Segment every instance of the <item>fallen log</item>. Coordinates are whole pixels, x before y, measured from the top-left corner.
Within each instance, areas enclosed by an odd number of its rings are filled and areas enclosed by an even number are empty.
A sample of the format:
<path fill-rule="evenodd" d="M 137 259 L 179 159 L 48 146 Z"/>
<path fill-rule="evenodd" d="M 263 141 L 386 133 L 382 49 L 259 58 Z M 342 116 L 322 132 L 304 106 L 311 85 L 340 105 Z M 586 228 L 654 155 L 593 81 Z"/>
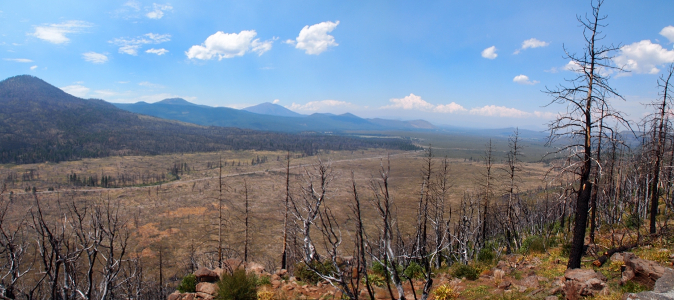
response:
<path fill-rule="evenodd" d="M 626 245 L 608 250 L 603 255 L 596 259 L 593 263 L 594 266 L 601 267 L 613 254 L 626 251 L 636 247 L 640 245 L 637 243 L 633 243 L 635 244 Z"/>

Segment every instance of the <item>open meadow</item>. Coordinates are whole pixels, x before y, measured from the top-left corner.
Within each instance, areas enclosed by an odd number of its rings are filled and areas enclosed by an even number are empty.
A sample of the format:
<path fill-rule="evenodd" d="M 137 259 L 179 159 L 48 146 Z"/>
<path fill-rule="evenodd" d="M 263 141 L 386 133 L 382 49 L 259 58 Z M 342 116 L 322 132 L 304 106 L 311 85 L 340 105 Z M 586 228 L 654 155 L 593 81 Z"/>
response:
<path fill-rule="evenodd" d="M 28 224 L 32 223 L 30 212 L 39 201 L 44 211 L 53 218 L 63 217 L 66 207 L 72 203 L 81 207 L 97 204 L 108 204 L 119 209 L 120 218 L 125 221 L 130 234 L 129 243 L 130 256 L 140 256 L 150 277 L 156 276 L 158 269 L 158 252 L 163 251 L 164 277 L 179 280 L 191 267 L 191 262 L 212 266 L 217 256 L 219 201 L 219 164 L 222 160 L 223 237 L 228 258 L 241 258 L 243 254 L 245 230 L 245 190 L 247 186 L 249 205 L 249 260 L 264 264 L 269 270 L 279 267 L 282 248 L 287 152 L 228 151 L 227 152 L 144 156 L 110 157 L 67 162 L 1 166 L 0 173 L 6 187 L 4 196 L 11 198 L 9 218 L 16 222 L 24 218 Z M 343 236 L 346 242 L 351 239 L 350 212 L 352 171 L 363 205 L 365 229 L 375 235 L 378 220 L 370 200 L 374 198 L 371 183 L 379 179 L 379 170 L 390 159 L 390 187 L 401 231 L 411 230 L 416 222 L 416 214 L 421 185 L 425 151 L 391 151 L 372 149 L 360 151 L 328 151 L 309 157 L 291 153 L 290 168 L 290 194 L 296 199 L 300 199 L 300 187 L 307 185 L 304 174 L 313 172 L 319 159 L 332 168 L 332 179 L 329 183 L 326 204 L 343 224 Z M 449 158 L 451 187 L 449 205 L 455 210 L 464 193 L 474 193 L 482 179 L 483 162 L 459 158 Z M 523 191 L 544 186 L 543 180 L 547 167 L 541 163 L 523 163 L 519 187 Z M 497 163 L 493 170 L 497 178 L 505 173 Z M 112 178 L 107 188 L 99 186 L 103 177 Z M 442 157 L 433 159 L 435 168 L 439 167 Z M 93 186 L 88 178 L 96 178 L 98 186 Z M 505 185 L 502 190 L 497 182 L 495 190 L 505 192 Z M 121 177 L 128 178 L 124 187 L 121 182 Z"/>

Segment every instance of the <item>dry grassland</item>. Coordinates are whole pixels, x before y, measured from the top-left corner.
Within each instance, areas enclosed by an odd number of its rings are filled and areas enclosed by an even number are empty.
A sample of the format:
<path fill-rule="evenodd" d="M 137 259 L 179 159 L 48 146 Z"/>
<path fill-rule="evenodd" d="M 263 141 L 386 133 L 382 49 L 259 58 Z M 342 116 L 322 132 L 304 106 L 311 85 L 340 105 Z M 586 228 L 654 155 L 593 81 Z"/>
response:
<path fill-rule="evenodd" d="M 225 236 L 229 256 L 236 257 L 243 252 L 243 195 L 244 179 L 248 186 L 251 212 L 251 258 L 270 267 L 280 264 L 285 191 L 285 152 L 231 151 L 231 152 L 135 157 L 112 157 L 69 162 L 11 166 L 0 166 L 0 180 L 5 180 L 10 173 L 20 174 L 17 182 L 7 182 L 5 200 L 12 191 L 12 218 L 28 217 L 27 211 L 36 203 L 32 196 L 24 190 L 35 187 L 39 198 L 53 215 L 59 215 L 59 208 L 73 201 L 79 205 L 109 202 L 120 207 L 120 212 L 127 221 L 131 236 L 131 251 L 144 258 L 149 273 L 154 275 L 159 248 L 167 253 L 168 276 L 182 277 L 189 261 L 190 251 L 203 261 L 214 257 L 217 250 L 218 186 L 218 163 L 220 157 L 229 164 L 223 168 L 223 200 L 226 221 Z M 380 168 L 390 154 L 392 196 L 396 204 L 400 226 L 404 230 L 416 221 L 415 213 L 421 180 L 422 152 L 386 152 L 382 150 L 366 150 L 323 153 L 314 157 L 292 157 L 291 162 L 291 191 L 298 198 L 299 186 L 305 183 L 301 175 L 306 171 L 311 171 L 318 158 L 331 164 L 334 176 L 326 203 L 341 220 L 345 241 L 350 235 L 349 204 L 351 200 L 350 179 L 352 170 L 364 204 L 367 229 L 374 234 L 376 219 L 369 200 L 373 198 L 369 184 L 377 176 Z M 67 175 L 74 172 L 80 175 L 136 173 L 166 173 L 174 163 L 186 163 L 189 170 L 178 180 L 158 185 L 119 188 L 75 187 L 69 185 Z M 467 162 L 462 159 L 451 159 L 452 205 L 456 205 L 464 193 L 474 191 L 481 178 L 479 174 L 484 165 L 478 162 Z M 542 179 L 546 168 L 543 164 L 525 163 L 523 167 L 520 189 L 524 190 L 544 186 Z M 31 169 L 36 170 L 40 178 L 32 181 L 22 181 L 20 175 Z M 268 162 L 253 166 L 249 165 L 252 159 L 267 156 Z"/>

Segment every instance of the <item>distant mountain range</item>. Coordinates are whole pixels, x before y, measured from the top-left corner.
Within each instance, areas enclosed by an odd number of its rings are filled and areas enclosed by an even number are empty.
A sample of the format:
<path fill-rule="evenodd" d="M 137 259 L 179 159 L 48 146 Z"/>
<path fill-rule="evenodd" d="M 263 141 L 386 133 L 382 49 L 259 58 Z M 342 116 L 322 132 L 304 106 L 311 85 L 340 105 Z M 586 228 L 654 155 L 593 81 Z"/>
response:
<path fill-rule="evenodd" d="M 403 149 L 417 149 L 410 142 L 402 139 L 364 139 L 352 137 L 317 135 L 303 135 L 214 126 L 209 127 L 171 120 L 167 120 L 135 113 L 120 109 L 105 101 L 96 99 L 87 100 L 75 97 L 36 77 L 21 75 L 0 81 L 0 163 L 31 163 L 47 161 L 58 161 L 114 155 L 140 155 L 183 152 L 201 152 L 233 149 L 276 150 L 287 150 L 312 154 L 319 149 L 340 150 L 352 150 L 375 147 Z M 265 116 L 244 111 L 195 105 L 182 99 L 168 99 L 156 104 L 138 103 L 132 106 L 147 109 L 152 108 L 171 116 L 175 114 L 200 115 L 208 120 L 217 121 L 224 112 L 234 111 L 238 121 L 246 125 L 246 114 L 256 117 L 259 122 L 264 121 Z"/>
<path fill-rule="evenodd" d="M 182 121 L 207 126 L 233 127 L 268 131 L 287 132 L 340 132 L 352 130 L 419 130 L 436 129 L 435 125 L 423 120 L 405 121 L 378 119 L 369 119 L 361 118 L 349 113 L 338 115 L 326 113 L 316 113 L 309 115 L 299 114 L 277 104 L 265 103 L 239 110 L 225 107 L 213 107 L 194 104 L 179 98 L 172 98 L 153 103 L 139 102 L 131 104 L 113 103 L 116 107 L 132 112 L 161 118 Z"/>

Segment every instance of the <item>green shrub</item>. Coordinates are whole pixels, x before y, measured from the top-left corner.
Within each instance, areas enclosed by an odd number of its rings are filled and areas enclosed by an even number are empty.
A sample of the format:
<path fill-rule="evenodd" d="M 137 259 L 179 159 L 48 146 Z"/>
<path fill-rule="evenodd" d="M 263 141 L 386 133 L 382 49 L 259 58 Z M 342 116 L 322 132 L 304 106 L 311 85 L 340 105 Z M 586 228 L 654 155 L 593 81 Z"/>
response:
<path fill-rule="evenodd" d="M 469 265 L 461 264 L 455 264 L 455 266 L 453 269 L 452 275 L 457 278 L 462 278 L 464 277 L 469 280 L 475 280 L 479 277 L 477 269 Z"/>
<path fill-rule="evenodd" d="M 635 229 L 639 227 L 643 222 L 644 221 L 640 219 L 638 215 L 632 214 L 631 214 L 626 218 L 625 222 L 625 226 L 629 228 L 630 229 Z"/>
<path fill-rule="evenodd" d="M 414 262 L 410 262 L 410 263 L 406 269 L 404 270 L 403 275 L 405 278 L 418 279 L 423 279 L 424 277 L 424 271 L 423 269 L 418 263 Z"/>
<path fill-rule="evenodd" d="M 189 274 L 184 277 L 183 278 L 180 284 L 178 285 L 177 290 L 181 293 L 192 293 L 196 292 L 197 279 L 195 275 L 193 274 Z"/>
<path fill-rule="evenodd" d="M 302 262 L 298 263 L 295 267 L 294 275 L 298 280 L 315 285 L 322 280 L 320 276 L 315 272 L 312 268 L 321 274 L 326 275 L 334 274 L 336 272 L 335 268 L 329 260 L 323 263 L 317 261 L 311 261 L 311 268 Z"/>
<path fill-rule="evenodd" d="M 253 274 L 246 274 L 245 270 L 241 269 L 238 269 L 231 274 L 226 273 L 222 275 L 222 279 L 218 283 L 219 291 L 216 299 L 221 300 L 257 300 L 257 277 Z"/>
<path fill-rule="evenodd" d="M 256 283 L 258 287 L 261 286 L 267 285 L 271 285 L 271 281 L 270 276 L 262 276 L 258 278 L 257 283 Z"/>
<path fill-rule="evenodd" d="M 562 244 L 561 249 L 561 255 L 564 256 L 569 256 L 571 248 L 571 244 L 570 242 L 566 242 Z"/>
<path fill-rule="evenodd" d="M 545 244 L 545 242 L 543 238 L 539 236 L 528 236 L 522 243 L 521 252 L 524 253 L 544 253 L 546 249 Z"/>
<path fill-rule="evenodd" d="M 376 274 L 367 274 L 367 281 L 369 281 L 371 285 L 378 287 L 383 287 L 386 283 L 386 279 L 380 275 Z M 367 283 L 366 282 L 366 280 L 364 277 L 362 280 L 363 284 Z"/>
<path fill-rule="evenodd" d="M 478 254 L 477 259 L 479 262 L 483 262 L 488 263 L 493 261 L 495 257 L 495 256 L 494 252 L 490 249 L 486 247 L 484 248 L 482 248 Z"/>
<path fill-rule="evenodd" d="M 376 274 L 385 278 L 387 278 L 387 272 L 386 268 L 382 263 L 378 261 L 374 261 L 371 268 L 371 271 Z M 397 270 L 399 274 L 403 274 L 403 271 L 402 266 L 398 265 Z M 389 261 L 389 265 L 390 267 L 390 263 Z"/>

